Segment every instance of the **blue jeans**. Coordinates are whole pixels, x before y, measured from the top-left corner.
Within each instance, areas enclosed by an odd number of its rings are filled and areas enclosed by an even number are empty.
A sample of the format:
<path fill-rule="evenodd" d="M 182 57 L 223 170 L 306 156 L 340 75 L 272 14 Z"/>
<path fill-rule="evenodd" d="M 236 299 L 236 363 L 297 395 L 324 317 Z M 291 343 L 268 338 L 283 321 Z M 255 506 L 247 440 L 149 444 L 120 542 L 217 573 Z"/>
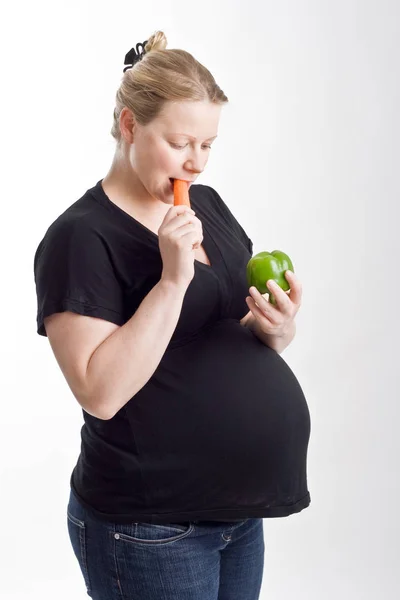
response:
<path fill-rule="evenodd" d="M 96 518 L 83 507 L 71 489 L 68 507 L 67 520 L 70 539 L 84 579 L 87 593 L 95 600 L 255 600 L 259 598 L 263 574 L 264 552 L 263 518 L 251 518 L 236 522 L 197 521 L 162 525 L 141 522 L 125 524 L 102 521 Z"/>

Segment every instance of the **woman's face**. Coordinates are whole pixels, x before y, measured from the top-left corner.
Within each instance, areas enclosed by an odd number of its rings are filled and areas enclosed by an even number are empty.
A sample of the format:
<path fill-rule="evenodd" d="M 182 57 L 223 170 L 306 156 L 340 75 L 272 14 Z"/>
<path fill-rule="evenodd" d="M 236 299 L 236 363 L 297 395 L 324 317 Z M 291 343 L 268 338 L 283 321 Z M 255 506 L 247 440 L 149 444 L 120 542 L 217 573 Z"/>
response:
<path fill-rule="evenodd" d="M 167 102 L 159 116 L 146 126 L 141 126 L 135 123 L 133 130 L 133 142 L 130 147 L 130 162 L 141 182 L 151 196 L 167 204 L 173 204 L 173 184 L 170 180 L 175 178 L 185 180 L 193 183 L 206 166 L 209 156 L 212 143 L 217 136 L 220 114 L 222 106 L 207 101 L 203 102 L 180 101 L 180 102 Z"/>

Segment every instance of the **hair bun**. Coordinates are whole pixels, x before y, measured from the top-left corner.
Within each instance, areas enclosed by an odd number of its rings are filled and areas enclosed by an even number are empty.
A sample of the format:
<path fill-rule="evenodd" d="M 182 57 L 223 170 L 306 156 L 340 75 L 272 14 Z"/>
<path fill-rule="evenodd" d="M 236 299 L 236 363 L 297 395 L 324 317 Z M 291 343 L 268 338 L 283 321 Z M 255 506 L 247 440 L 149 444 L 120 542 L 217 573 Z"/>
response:
<path fill-rule="evenodd" d="M 164 50 L 167 46 L 167 39 L 163 31 L 156 31 L 149 39 L 145 45 L 145 54 L 153 50 Z"/>
<path fill-rule="evenodd" d="M 153 50 L 162 50 L 166 48 L 167 44 L 167 40 L 165 34 L 161 31 L 156 31 L 147 41 L 136 43 L 136 49 L 132 48 L 125 56 L 124 64 L 125 66 L 123 70 L 124 73 L 131 68 L 144 57 L 144 55 L 148 53 Z"/>

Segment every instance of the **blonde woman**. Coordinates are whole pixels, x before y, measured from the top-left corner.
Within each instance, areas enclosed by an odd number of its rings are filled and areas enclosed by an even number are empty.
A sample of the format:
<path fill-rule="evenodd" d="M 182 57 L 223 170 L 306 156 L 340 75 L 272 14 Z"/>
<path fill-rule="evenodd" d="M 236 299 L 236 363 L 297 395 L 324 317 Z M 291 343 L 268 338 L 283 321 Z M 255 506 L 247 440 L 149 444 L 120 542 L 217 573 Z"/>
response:
<path fill-rule="evenodd" d="M 127 54 L 111 131 L 117 145 L 110 171 L 50 225 L 36 251 L 34 265 L 38 303 L 37 326 L 39 335 L 47 336 L 66 381 L 83 410 L 82 449 L 72 474 L 67 523 L 72 546 L 78 560 L 88 594 L 95 600 L 257 600 L 261 588 L 264 559 L 263 518 L 286 517 L 309 506 L 306 467 L 310 420 L 306 399 L 296 378 L 280 354 L 294 337 L 294 319 L 301 302 L 301 285 L 294 273 L 287 272 L 291 294 L 272 288 L 278 304 L 272 305 L 254 289 L 247 289 L 246 266 L 252 255 L 252 242 L 214 188 L 194 183 L 206 167 L 217 132 L 222 107 L 228 100 L 208 70 L 184 50 L 168 49 L 164 33 L 158 32 Z M 187 180 L 192 208 L 173 205 L 173 179 Z"/>

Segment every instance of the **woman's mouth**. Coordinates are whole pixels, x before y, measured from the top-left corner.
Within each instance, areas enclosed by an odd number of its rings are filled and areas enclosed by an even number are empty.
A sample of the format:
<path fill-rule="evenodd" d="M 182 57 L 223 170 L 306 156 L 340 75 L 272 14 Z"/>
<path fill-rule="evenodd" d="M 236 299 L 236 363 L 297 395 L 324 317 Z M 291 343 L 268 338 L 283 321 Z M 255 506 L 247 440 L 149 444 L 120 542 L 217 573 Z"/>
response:
<path fill-rule="evenodd" d="M 188 186 L 192 185 L 193 182 L 192 181 L 184 180 L 185 181 L 188 183 Z M 174 182 L 174 178 L 169 178 L 169 179 L 173 186 Z"/>
<path fill-rule="evenodd" d="M 170 189 L 171 193 L 174 193 L 174 178 L 169 178 L 170 184 Z M 190 181 L 184 180 L 187 181 L 188 187 L 189 190 L 192 185 L 194 183 Z"/>

